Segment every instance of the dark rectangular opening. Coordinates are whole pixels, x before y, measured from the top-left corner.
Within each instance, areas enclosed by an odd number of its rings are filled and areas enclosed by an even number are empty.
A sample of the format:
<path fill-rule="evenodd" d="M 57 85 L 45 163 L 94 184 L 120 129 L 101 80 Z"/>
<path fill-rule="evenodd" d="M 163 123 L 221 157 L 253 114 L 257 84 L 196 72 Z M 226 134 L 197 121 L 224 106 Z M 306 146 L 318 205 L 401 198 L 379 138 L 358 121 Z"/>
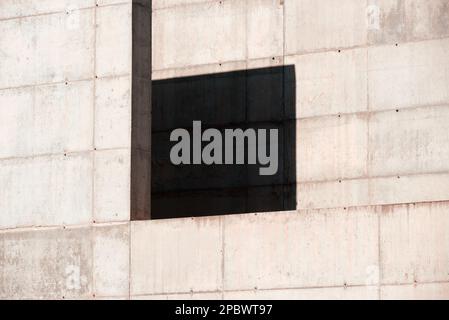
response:
<path fill-rule="evenodd" d="M 152 120 L 151 211 L 151 218 L 156 219 L 231 214 L 296 210 L 296 95 L 295 66 L 282 66 L 159 80 L 152 82 Z M 260 175 L 261 164 L 189 164 L 174 165 L 170 159 L 170 150 L 177 142 L 170 141 L 170 133 L 177 128 L 184 128 L 192 135 L 192 121 L 201 121 L 202 129 L 215 128 L 224 134 L 224 129 L 254 129 L 256 133 L 260 129 L 278 129 L 278 169 L 275 175 Z M 209 142 L 202 142 L 203 148 Z M 223 146 L 223 157 L 226 152 Z M 248 150 L 247 142 L 244 149 Z M 244 156 L 247 163 L 248 157 Z"/>

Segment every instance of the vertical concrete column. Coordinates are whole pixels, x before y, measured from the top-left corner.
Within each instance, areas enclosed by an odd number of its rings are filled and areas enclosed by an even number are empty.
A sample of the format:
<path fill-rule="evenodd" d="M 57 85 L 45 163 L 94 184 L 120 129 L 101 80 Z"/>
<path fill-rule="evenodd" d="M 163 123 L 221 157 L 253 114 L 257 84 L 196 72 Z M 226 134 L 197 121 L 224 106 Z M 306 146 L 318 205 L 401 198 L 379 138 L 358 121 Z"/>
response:
<path fill-rule="evenodd" d="M 151 20 L 151 0 L 133 0 L 132 7 L 132 113 L 131 150 L 131 220 L 149 219 L 151 206 L 151 149 L 151 58 L 152 50 L 151 43 L 152 39 Z"/>

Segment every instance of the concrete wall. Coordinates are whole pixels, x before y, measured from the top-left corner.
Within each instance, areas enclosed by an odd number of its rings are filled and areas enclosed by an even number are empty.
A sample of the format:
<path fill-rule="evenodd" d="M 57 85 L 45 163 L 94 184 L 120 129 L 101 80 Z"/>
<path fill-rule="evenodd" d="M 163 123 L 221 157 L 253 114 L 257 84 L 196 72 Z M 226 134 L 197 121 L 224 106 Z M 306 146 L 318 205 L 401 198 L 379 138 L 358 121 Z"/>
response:
<path fill-rule="evenodd" d="M 144 1 L 84 0 L 33 0 L 14 1 L 4 0 L 0 4 L 0 233 L 0 298 L 81 298 L 129 296 L 129 223 L 131 215 L 144 214 L 150 200 L 130 196 L 132 188 L 135 195 L 143 192 L 148 180 L 131 179 L 132 166 L 144 168 L 149 159 L 137 155 L 149 150 L 140 136 L 150 132 L 150 121 L 142 125 L 131 118 L 140 119 L 149 114 L 150 101 L 151 31 L 150 7 Z M 144 67 L 142 72 L 132 71 L 139 66 Z"/>
<path fill-rule="evenodd" d="M 205 298 L 217 299 L 324 298 L 386 299 L 397 298 L 449 298 L 449 61 L 449 0 L 153 0 L 152 78 L 160 79 L 293 64 L 296 70 L 297 162 L 297 211 L 151 221 L 128 221 L 132 218 L 148 218 L 148 135 L 149 75 L 148 42 L 143 31 L 150 18 L 144 2 L 131 4 L 131 0 L 25 0 L 21 1 L 3 0 L 0 7 L 0 297 L 5 298 Z"/>
<path fill-rule="evenodd" d="M 238 70 L 233 72 L 221 72 L 212 74 L 156 80 L 152 82 L 152 186 L 151 219 L 171 218 L 296 210 L 296 99 L 295 94 L 296 90 L 295 71 L 293 66 Z M 277 145 L 278 165 L 273 175 L 260 176 L 260 166 L 247 164 L 231 165 L 188 165 L 174 166 L 171 161 L 171 151 L 173 144 L 170 140 L 171 132 L 179 127 L 192 131 L 192 120 L 201 121 L 201 127 L 205 129 L 209 127 L 218 128 L 222 136 L 226 136 L 225 131 L 230 128 L 258 130 L 275 129 L 278 133 Z M 233 148 L 226 148 L 226 143 L 222 142 L 223 155 L 229 156 Z"/>

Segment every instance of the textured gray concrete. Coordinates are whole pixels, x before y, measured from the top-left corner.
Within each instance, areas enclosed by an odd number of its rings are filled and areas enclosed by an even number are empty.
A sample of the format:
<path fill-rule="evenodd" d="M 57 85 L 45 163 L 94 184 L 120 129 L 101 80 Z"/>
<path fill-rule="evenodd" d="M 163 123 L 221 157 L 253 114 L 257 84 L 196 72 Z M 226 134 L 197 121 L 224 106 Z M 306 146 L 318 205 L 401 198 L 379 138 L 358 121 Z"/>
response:
<path fill-rule="evenodd" d="M 151 17 L 149 0 L 1 0 L 0 11 L 0 298 L 234 299 L 332 298 L 371 299 L 449 299 L 449 219 L 448 124 L 449 96 L 449 0 L 153 0 Z M 295 66 L 297 135 L 296 144 L 297 211 L 153 221 L 129 221 L 150 218 L 151 102 L 151 78 L 159 80 L 286 65 Z"/>

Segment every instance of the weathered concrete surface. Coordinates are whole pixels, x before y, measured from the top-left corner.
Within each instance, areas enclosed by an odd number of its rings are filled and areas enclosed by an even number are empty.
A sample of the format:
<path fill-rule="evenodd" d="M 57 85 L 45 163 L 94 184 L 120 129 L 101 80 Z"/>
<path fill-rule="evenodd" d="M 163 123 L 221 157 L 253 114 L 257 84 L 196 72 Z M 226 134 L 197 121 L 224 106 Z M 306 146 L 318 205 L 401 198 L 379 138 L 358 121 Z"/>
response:
<path fill-rule="evenodd" d="M 152 80 L 160 80 L 179 77 L 200 75 L 204 75 L 223 72 L 227 72 L 239 70 L 244 70 L 250 65 L 245 60 L 234 62 L 227 62 L 211 64 L 177 68 L 172 69 L 152 70 Z M 269 65 L 264 63 L 261 67 Z M 281 65 L 278 60 L 277 65 Z M 269 62 L 273 61 L 271 57 Z M 257 59 L 252 61 L 258 61 Z"/>
<path fill-rule="evenodd" d="M 119 6 L 101 7 L 96 10 L 96 22 L 97 26 L 96 35 L 96 75 L 100 77 L 103 76 L 129 74 L 131 70 L 131 22 L 132 24 L 131 13 L 132 9 L 130 4 L 127 4 Z"/>
<path fill-rule="evenodd" d="M 445 0 L 435 0 L 431 1 L 421 0 L 405 1 L 406 18 L 408 23 L 407 32 L 407 38 L 410 40 L 415 40 L 446 37 L 449 36 L 449 3 Z"/>
<path fill-rule="evenodd" d="M 77 224 L 89 223 L 92 218 L 92 156 L 88 153 L 82 153 L 64 156 L 40 156 L 27 158 L 0 160 L 0 184 L 2 188 L 0 195 L 0 225 L 2 229 L 29 226 L 35 226 Z"/>
<path fill-rule="evenodd" d="M 128 232 L 129 224 L 111 226 L 68 228 L 61 228 L 9 231 L 0 234 L 0 298 L 62 299 L 81 298 L 87 299 L 99 296 L 112 296 L 127 295 L 128 291 L 129 259 L 129 239 Z"/>
<path fill-rule="evenodd" d="M 93 113 L 93 80 L 76 82 L 47 85 L 35 87 L 24 87 L 12 89 L 0 90 L 0 104 L 3 108 L 0 120 L 0 158 L 24 157 L 39 154 L 45 154 L 73 152 L 88 150 L 92 148 Z"/>
<path fill-rule="evenodd" d="M 186 6 L 179 6 L 153 11 L 153 26 L 157 26 L 159 31 L 153 33 L 153 48 L 159 48 L 153 51 L 153 70 L 181 67 L 185 65 L 216 63 L 224 61 L 246 60 L 246 3 L 242 1 L 214 1 Z"/>
<path fill-rule="evenodd" d="M 448 22 L 449 14 L 449 3 L 445 0 L 369 0 L 369 5 L 377 5 L 380 9 L 379 24 L 379 28 L 370 29 L 368 35 L 368 42 L 371 44 L 393 44 L 398 42 L 424 40 L 445 37 L 449 35 L 449 26 Z"/>
<path fill-rule="evenodd" d="M 129 148 L 131 143 L 131 80 L 129 76 L 106 78 L 96 80 L 95 122 L 95 147 L 99 149 L 124 148 Z"/>
<path fill-rule="evenodd" d="M 320 210 L 210 218 L 180 219 L 165 221 L 132 222 L 132 296 L 136 299 L 167 299 L 205 297 L 217 300 L 222 289 L 224 299 L 363 299 L 425 297 L 447 298 L 446 286 L 447 278 L 447 248 L 449 244 L 445 231 L 447 227 L 446 216 L 448 202 L 407 205 L 350 208 L 346 210 Z M 394 286 L 406 282 L 429 290 L 400 290 Z M 193 290 L 193 295 L 191 285 L 197 280 L 201 289 Z M 197 263 L 208 267 L 197 274 Z M 439 286 L 432 287 L 432 281 L 442 282 Z"/>
<path fill-rule="evenodd" d="M 297 202 L 298 209 L 313 209 L 336 208 L 340 208 L 367 205 L 370 201 L 370 181 L 367 179 L 347 179 L 345 180 L 341 180 L 318 182 L 302 183 L 298 183 L 297 190 Z"/>
<path fill-rule="evenodd" d="M 32 0 L 5 1 L 0 4 L 0 128 L 0 298 L 49 298 L 54 299 L 77 298 L 129 298 L 129 221 L 131 214 L 131 150 L 133 143 L 131 136 L 133 104 L 131 100 L 132 64 L 131 49 L 132 45 L 131 4 L 138 1 Z M 125 222 L 121 224 L 110 224 L 118 221 Z M 148 67 L 152 58 L 147 58 Z M 146 142 L 140 139 L 141 146 Z"/>
<path fill-rule="evenodd" d="M 202 2 L 212 2 L 216 0 L 152 0 L 152 7 L 154 10 L 159 9 L 165 8 L 178 6 L 189 5 Z"/>
<path fill-rule="evenodd" d="M 130 174 L 130 167 L 131 155 L 129 149 L 120 149 L 116 150 L 106 150 L 95 153 L 94 196 L 94 208 L 93 221 L 98 222 L 123 221 L 129 221 L 130 217 L 130 205 L 131 197 L 129 197 L 131 187 Z"/>
<path fill-rule="evenodd" d="M 381 268 L 381 279 L 383 284 L 395 284 L 435 282 L 449 281 L 449 236 L 447 232 L 449 226 L 448 203 L 440 203 L 413 204 L 390 207 L 385 207 L 380 217 L 380 246 Z"/>
<path fill-rule="evenodd" d="M 99 3 L 112 2 L 109 0 L 75 0 L 77 1 L 71 0 L 3 0 L 0 4 L 0 19 L 14 18 L 49 13 L 63 12 L 65 13 L 75 11 L 81 9 L 90 8 L 95 6 L 95 2 Z"/>
<path fill-rule="evenodd" d="M 369 182 L 370 192 L 371 197 L 370 202 L 377 204 L 408 203 L 420 202 L 443 201 L 447 200 L 449 196 L 449 174 L 445 173 L 423 174 L 404 176 L 397 176 L 371 179 Z"/>
<path fill-rule="evenodd" d="M 324 288 L 299 289 L 269 290 L 238 291 L 232 292 L 225 292 L 224 299 L 235 300 L 374 300 L 378 299 L 379 288 L 375 286 L 361 286 L 359 287 L 346 287 Z"/>
<path fill-rule="evenodd" d="M 131 295 L 174 293 L 186 293 L 192 291 L 215 291 L 222 288 L 222 236 L 220 218 L 204 218 L 200 219 L 180 219 L 138 222 L 131 222 Z"/>
<path fill-rule="evenodd" d="M 393 44 L 405 41 L 406 39 L 406 26 L 405 7 L 405 3 L 414 1 L 394 0 L 369 0 L 368 4 L 374 8 L 369 12 L 371 20 L 373 18 L 373 27 L 368 30 L 368 44 L 386 44 L 388 43 Z"/>
<path fill-rule="evenodd" d="M 393 109 L 422 106 L 448 104 L 449 100 L 448 80 L 449 76 L 449 59 L 447 59 L 447 53 L 449 49 L 449 39 L 444 39 L 405 44 L 374 47 L 368 50 L 368 63 L 369 73 L 368 77 L 369 87 L 369 104 L 371 110 Z"/>
<path fill-rule="evenodd" d="M 381 291 L 381 298 L 385 300 L 395 300 L 399 299 L 406 300 L 449 300 L 449 283 L 430 283 L 428 284 L 400 285 L 401 286 L 382 286 Z"/>
<path fill-rule="evenodd" d="M 224 217 L 224 288 L 228 290 L 312 287 L 317 287 L 352 285 L 362 285 L 366 283 L 370 268 L 378 266 L 378 218 L 375 209 L 364 208 L 345 210 L 326 210 L 315 212 L 298 212 L 278 213 Z"/>
<path fill-rule="evenodd" d="M 91 78 L 93 74 L 94 58 L 94 10 L 82 10 L 76 12 L 78 19 L 74 24 L 70 19 L 70 15 L 63 13 L 43 15 L 0 21 L 0 47 L 2 48 L 0 70 L 0 88 L 13 87 L 43 83 L 59 82 Z"/>
<path fill-rule="evenodd" d="M 25 231 L 1 233 L 1 274 L 0 297 L 5 298 L 49 298 L 60 299 L 77 297 L 82 298 L 90 297 L 92 289 L 92 257 L 91 228 L 67 229 L 47 229 L 43 231 Z"/>
<path fill-rule="evenodd" d="M 444 118 L 448 84 L 446 51 L 447 39 L 407 43 L 403 41 L 436 39 L 445 36 L 440 17 L 445 17 L 445 1 L 369 2 L 380 6 L 380 30 L 366 30 L 366 3 L 358 1 L 345 1 L 337 5 L 326 1 L 301 1 L 285 0 L 282 14 L 279 1 L 222 2 L 182 2 L 174 1 L 154 1 L 153 30 L 154 78 L 161 79 L 280 65 L 294 65 L 296 69 L 298 134 L 299 163 L 298 208 L 337 208 L 265 215 L 133 223 L 131 234 L 131 295 L 135 298 L 219 298 L 222 289 L 224 298 L 286 298 L 379 298 L 416 296 L 427 297 L 445 297 L 445 285 L 425 283 L 445 280 L 447 241 L 442 231 L 446 226 L 442 208 L 430 203 L 422 203 L 415 219 L 404 214 L 404 207 L 390 204 L 448 200 L 449 187 L 444 158 L 446 141 Z M 408 291 L 390 284 L 404 282 L 405 273 L 417 275 L 417 290 Z M 261 29 L 260 36 L 253 31 L 259 20 L 268 21 Z M 235 29 L 240 31 L 229 46 L 223 46 Z M 285 29 L 285 39 L 279 40 L 281 23 Z M 195 271 L 179 281 L 182 274 L 187 269 Z M 426 243 L 424 252 L 417 246 L 418 242 Z M 201 260 L 206 269 L 195 268 Z M 416 241 L 410 238 L 415 233 L 419 234 Z M 181 42 L 174 42 L 180 34 Z M 268 289 L 252 291 L 256 287 Z M 408 156 L 407 163 L 399 165 Z"/>
<path fill-rule="evenodd" d="M 46 1 L 38 6 L 36 1 L 19 1 L 0 11 L 8 16 L 8 20 L 0 20 L 2 51 L 0 86 L 1 120 L 0 182 L 7 188 L 0 193 L 2 214 L 0 228 L 9 228 L 29 226 L 89 224 L 96 219 L 103 222 L 130 220 L 130 203 L 131 93 L 131 3 L 102 7 L 111 3 L 102 2 L 95 8 L 95 1 Z M 121 157 L 113 156 L 114 152 L 100 152 L 100 150 L 122 148 Z M 27 17 L 14 16 L 13 12 L 18 12 Z"/>
<path fill-rule="evenodd" d="M 400 203 L 409 203 L 439 201 L 444 201 L 448 199 L 449 195 L 449 174 L 445 173 L 432 173 L 430 174 L 418 174 L 395 176 L 340 180 L 332 181 L 299 183 L 297 189 L 298 209 L 309 209 L 340 208 L 357 206 L 376 205 L 388 205 Z"/>
<path fill-rule="evenodd" d="M 368 120 L 366 115 L 355 115 L 332 116 L 298 120 L 296 127 L 297 133 L 296 149 L 297 169 L 297 176 L 298 182 L 335 180 L 346 178 L 353 178 L 365 176 L 367 171 L 367 138 Z"/>
<path fill-rule="evenodd" d="M 449 194 L 447 108 L 449 103 L 448 0 L 283 0 L 153 0 L 153 44 L 148 37 L 150 13 L 147 0 L 1 0 L 0 7 L 0 298 L 96 298 L 101 299 L 262 298 L 449 299 L 447 217 Z M 161 79 L 285 65 L 296 68 L 296 116 L 298 120 L 298 211 L 242 216 L 123 223 L 131 218 L 149 218 L 150 144 L 151 51 L 153 51 L 153 79 Z M 379 5 L 379 27 L 367 25 L 367 5 Z"/>
<path fill-rule="evenodd" d="M 366 24 L 366 2 L 357 0 L 342 0 L 337 2 L 332 0 L 303 0 L 299 1 L 293 0 L 287 0 L 285 3 L 285 53 L 289 55 L 293 54 L 346 47 L 352 47 L 366 44 L 367 31 Z"/>
<path fill-rule="evenodd" d="M 129 253 L 130 241 L 130 226 L 128 222 L 123 224 L 107 225 L 93 226 L 93 294 L 96 297 L 125 297 L 129 296 L 129 283 L 130 261 Z"/>
<path fill-rule="evenodd" d="M 433 173 L 449 171 L 449 105 L 436 107 L 431 107 L 383 112 L 372 115 L 370 119 L 370 139 L 369 144 L 370 152 L 369 167 L 371 175 L 379 176 Z"/>
<path fill-rule="evenodd" d="M 150 295 L 134 296 L 130 298 L 133 300 L 221 300 L 223 296 L 223 292 L 212 292 L 210 293 L 191 293 L 179 294 L 157 295 Z"/>
<path fill-rule="evenodd" d="M 247 59 L 253 59 L 278 56 L 283 55 L 284 37 L 283 27 L 284 23 L 283 7 L 279 0 L 248 0 L 246 2 L 247 10 L 246 8 L 247 46 Z M 241 28 L 239 32 L 244 31 Z"/>
<path fill-rule="evenodd" d="M 366 49 L 356 49 L 358 50 L 331 51 L 322 53 L 303 55 L 287 56 L 285 59 L 285 65 L 295 65 L 296 69 L 296 86 L 297 90 L 296 95 L 296 114 L 298 118 L 313 117 L 327 115 L 335 115 L 347 113 L 362 112 L 367 111 L 367 56 Z"/>

